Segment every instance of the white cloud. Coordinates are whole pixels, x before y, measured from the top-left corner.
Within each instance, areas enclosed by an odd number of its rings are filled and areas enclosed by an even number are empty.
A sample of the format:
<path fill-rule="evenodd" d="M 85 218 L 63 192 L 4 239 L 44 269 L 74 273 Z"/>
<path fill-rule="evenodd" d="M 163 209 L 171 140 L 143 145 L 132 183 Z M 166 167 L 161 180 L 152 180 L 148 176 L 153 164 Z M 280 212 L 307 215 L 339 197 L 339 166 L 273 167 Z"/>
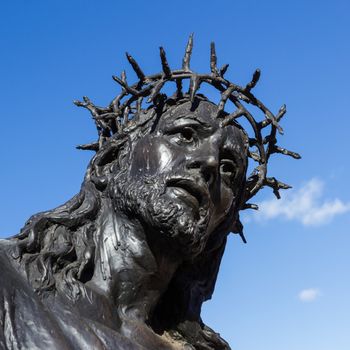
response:
<path fill-rule="evenodd" d="M 320 290 L 316 288 L 308 288 L 310 289 L 305 289 L 300 291 L 298 295 L 299 300 L 303 302 L 311 302 L 316 300 L 321 294 Z"/>
<path fill-rule="evenodd" d="M 350 211 L 350 202 L 346 203 L 337 198 L 330 200 L 321 200 L 324 187 L 324 183 L 318 179 L 314 178 L 307 182 L 303 187 L 298 190 L 290 190 L 283 193 L 282 199 L 278 200 L 274 198 L 258 203 L 259 207 L 259 211 L 254 214 L 253 218 L 257 220 L 265 220 L 272 219 L 276 217 L 281 217 L 288 220 L 296 220 L 307 226 L 315 226 L 324 224 L 330 222 L 334 217 L 336 215 L 342 214 Z"/>

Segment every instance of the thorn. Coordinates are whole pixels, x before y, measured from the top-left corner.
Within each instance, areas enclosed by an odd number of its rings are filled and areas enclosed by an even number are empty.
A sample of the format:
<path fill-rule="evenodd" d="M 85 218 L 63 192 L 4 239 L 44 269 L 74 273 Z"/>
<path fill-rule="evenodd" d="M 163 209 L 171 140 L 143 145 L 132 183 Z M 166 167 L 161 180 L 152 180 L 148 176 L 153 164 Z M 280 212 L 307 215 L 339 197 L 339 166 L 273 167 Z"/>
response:
<path fill-rule="evenodd" d="M 278 185 L 280 189 L 290 189 L 293 187 L 289 185 L 281 182 L 278 182 Z"/>
<path fill-rule="evenodd" d="M 185 54 L 183 60 L 182 68 L 186 71 L 190 70 L 190 62 L 193 46 L 193 32 L 189 37 L 185 52 Z"/>
<path fill-rule="evenodd" d="M 238 233 L 244 244 L 245 243 L 246 245 L 247 242 L 243 232 L 240 232 Z"/>
<path fill-rule="evenodd" d="M 90 104 L 91 103 L 90 99 L 86 96 L 83 96 L 83 99 L 85 103 Z"/>
<path fill-rule="evenodd" d="M 124 69 L 121 74 L 121 80 L 126 84 L 127 84 L 126 81 L 126 73 Z"/>
<path fill-rule="evenodd" d="M 239 235 L 244 243 L 248 243 L 247 242 L 244 235 L 243 230 L 243 226 L 239 218 L 238 218 L 235 224 L 235 230 L 234 232 Z"/>
<path fill-rule="evenodd" d="M 279 134 L 283 135 L 284 133 L 283 128 L 279 125 L 277 120 L 276 119 L 272 114 L 271 112 L 267 111 L 266 112 L 265 117 L 267 120 L 264 124 L 264 121 L 260 123 L 262 129 L 271 123 L 278 130 Z"/>
<path fill-rule="evenodd" d="M 143 97 L 142 97 L 138 98 L 138 99 L 136 103 L 136 112 L 137 110 L 136 117 L 138 119 L 140 117 L 142 106 Z"/>
<path fill-rule="evenodd" d="M 182 97 L 183 93 L 182 92 L 182 80 L 180 79 L 176 79 L 176 83 L 177 89 L 176 93 L 177 97 L 178 98 Z"/>
<path fill-rule="evenodd" d="M 234 120 L 243 115 L 244 115 L 244 111 L 242 109 L 238 109 L 232 113 L 225 118 L 222 123 L 223 126 L 226 126 L 233 122 Z"/>
<path fill-rule="evenodd" d="M 276 178 L 272 177 L 268 177 L 270 178 L 266 178 L 264 182 L 265 184 L 266 185 L 273 189 L 273 192 L 277 198 L 278 199 L 282 198 L 281 197 L 279 191 L 279 189 L 290 189 L 291 187 L 290 185 L 283 183 L 279 181 Z"/>
<path fill-rule="evenodd" d="M 128 119 L 129 115 L 129 108 L 130 107 L 126 106 L 123 113 L 123 124 L 125 127 L 128 122 L 130 120 Z"/>
<path fill-rule="evenodd" d="M 210 53 L 210 64 L 211 72 L 214 74 L 218 74 L 217 65 L 217 58 L 216 54 L 215 43 L 213 42 L 211 42 Z"/>
<path fill-rule="evenodd" d="M 261 73 L 260 69 L 256 69 L 254 73 L 253 72 L 253 76 L 251 82 L 250 82 L 246 85 L 245 90 L 249 91 L 253 88 L 254 88 L 258 81 L 259 81 Z"/>
<path fill-rule="evenodd" d="M 74 100 L 73 102 L 76 106 L 80 107 L 84 107 L 86 105 L 84 103 L 78 100 Z"/>
<path fill-rule="evenodd" d="M 284 148 L 278 147 L 280 146 L 275 146 L 273 150 L 274 150 L 274 153 L 280 153 L 285 155 L 290 156 L 295 159 L 301 159 L 301 155 L 295 152 L 290 151 Z"/>
<path fill-rule="evenodd" d="M 285 114 L 286 112 L 286 105 L 284 105 L 286 104 L 282 105 L 276 117 L 277 122 L 279 122 Z"/>
<path fill-rule="evenodd" d="M 198 90 L 200 81 L 199 82 L 199 77 L 195 74 L 194 74 L 191 76 L 189 90 L 190 97 L 190 101 L 193 103 L 196 92 Z"/>
<path fill-rule="evenodd" d="M 224 91 L 221 95 L 221 99 L 218 106 L 218 116 L 224 109 L 226 103 L 228 99 L 232 93 L 235 87 L 231 86 L 229 88 Z"/>
<path fill-rule="evenodd" d="M 261 73 L 260 69 L 256 69 L 253 75 L 253 77 L 252 82 L 256 84 L 259 80 L 260 78 Z"/>
<path fill-rule="evenodd" d="M 77 144 L 76 149 L 83 150 L 87 150 L 96 151 L 96 153 L 99 149 L 99 145 L 98 142 L 94 142 L 94 143 L 78 145 Z"/>
<path fill-rule="evenodd" d="M 157 96 L 163 86 L 165 82 L 166 81 L 160 80 L 154 87 L 150 96 L 147 101 L 149 103 L 153 101 L 156 96 Z"/>
<path fill-rule="evenodd" d="M 133 88 L 132 88 L 126 84 L 123 80 L 116 76 L 112 76 L 113 80 L 114 80 L 120 85 L 129 93 L 135 96 L 137 96 L 139 93 L 140 92 Z M 123 73 L 122 76 L 123 78 Z"/>
<path fill-rule="evenodd" d="M 249 209 L 258 210 L 259 210 L 259 209 L 258 205 L 250 203 L 245 203 L 242 208 L 241 210 Z"/>
<path fill-rule="evenodd" d="M 229 66 L 229 64 L 226 64 L 222 66 L 219 71 L 219 75 L 222 77 L 223 77 L 227 70 Z"/>
<path fill-rule="evenodd" d="M 260 162 L 261 158 L 257 152 L 249 151 L 249 152 L 248 156 L 254 160 L 254 161 L 259 162 Z"/>
<path fill-rule="evenodd" d="M 263 186 L 266 179 L 267 166 L 266 162 L 264 163 L 262 163 L 256 167 L 256 168 L 252 171 L 257 173 L 257 181 L 256 181 L 254 186 L 250 191 L 250 196 L 252 196 L 258 192 Z M 258 161 L 261 162 L 261 159 Z"/>
<path fill-rule="evenodd" d="M 274 188 L 273 191 L 273 192 L 277 199 L 281 199 L 281 197 L 278 189 Z"/>
<path fill-rule="evenodd" d="M 127 52 L 126 51 L 126 56 L 128 60 L 135 72 L 140 81 L 143 81 L 145 77 L 144 73 L 143 72 L 138 64 L 132 56 Z"/>
<path fill-rule="evenodd" d="M 171 75 L 171 70 L 169 66 L 168 62 L 166 58 L 166 54 L 164 49 L 162 48 L 164 47 L 160 47 L 160 54 L 162 66 L 163 71 L 166 77 L 170 77 Z"/>

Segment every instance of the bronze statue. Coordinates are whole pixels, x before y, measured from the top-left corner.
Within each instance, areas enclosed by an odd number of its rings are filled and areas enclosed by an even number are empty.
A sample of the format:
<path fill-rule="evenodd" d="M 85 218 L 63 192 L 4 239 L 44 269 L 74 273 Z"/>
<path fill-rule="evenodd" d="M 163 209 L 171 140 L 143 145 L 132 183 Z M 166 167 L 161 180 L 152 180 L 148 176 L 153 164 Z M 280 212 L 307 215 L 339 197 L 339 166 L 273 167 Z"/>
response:
<path fill-rule="evenodd" d="M 257 207 L 247 202 L 263 187 L 268 185 L 278 197 L 278 190 L 290 187 L 267 175 L 267 164 L 271 154 L 280 153 L 299 158 L 298 154 L 276 146 L 276 132 L 283 132 L 278 123 L 286 111 L 284 105 L 275 116 L 251 92 L 261 75 L 258 69 L 248 84 L 242 88 L 224 78 L 228 65 L 218 69 L 214 43 L 211 47 L 209 74 L 196 74 L 190 67 L 193 39 L 190 35 L 181 70 L 171 70 L 164 49 L 160 48 L 162 73 L 146 76 L 133 58 L 127 53 L 127 58 L 138 77 L 138 83 L 128 85 L 125 73 L 113 79 L 123 87 L 121 93 L 105 108 L 96 106 L 85 96 L 83 102 L 74 102 L 90 111 L 98 131 L 98 141 L 77 148 L 96 151 L 90 163 L 80 192 L 65 204 L 55 209 L 32 216 L 17 236 L 0 242 L 0 349 L 230 349 L 229 345 L 216 333 L 202 322 L 200 315 L 202 303 L 212 295 L 227 236 L 231 232 L 238 233 L 245 242 L 239 215 L 240 210 Z M 197 92 L 201 84 L 210 84 L 222 94 L 218 106 Z M 266 117 L 258 122 L 248 109 L 247 104 L 257 107 Z M 177 84 L 174 95 L 169 97 L 162 92 L 162 87 L 170 82 Z M 252 175 L 246 176 L 249 157 L 258 163 Z M 240 118 L 246 118 L 252 129 L 251 136 L 239 123 Z M 189 79 L 189 92 L 184 92 L 183 83 Z M 233 112 L 226 112 L 229 100 L 234 108 Z"/>

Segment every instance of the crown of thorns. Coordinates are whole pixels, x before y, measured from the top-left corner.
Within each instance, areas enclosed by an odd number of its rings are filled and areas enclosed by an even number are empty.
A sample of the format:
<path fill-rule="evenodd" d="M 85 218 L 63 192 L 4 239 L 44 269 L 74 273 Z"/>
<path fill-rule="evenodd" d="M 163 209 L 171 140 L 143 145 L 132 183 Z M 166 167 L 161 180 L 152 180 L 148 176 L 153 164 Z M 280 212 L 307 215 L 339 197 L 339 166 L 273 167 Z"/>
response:
<path fill-rule="evenodd" d="M 199 74 L 190 69 L 190 62 L 193 45 L 193 33 L 188 41 L 182 63 L 182 69 L 172 70 L 167 60 L 165 50 L 160 46 L 160 56 L 162 68 L 162 72 L 152 75 L 146 75 L 132 56 L 126 52 L 126 57 L 139 79 L 137 83 L 130 86 L 127 82 L 125 71 L 122 72 L 121 77 L 113 76 L 114 80 L 122 87 L 121 93 L 115 97 L 107 107 L 98 107 L 91 102 L 87 96 L 83 97 L 84 102 L 74 101 L 77 106 L 87 108 L 91 113 L 98 131 L 99 142 L 78 146 L 79 149 L 97 151 L 107 139 L 116 134 L 122 133 L 131 122 L 136 123 L 142 109 L 143 98 L 147 98 L 147 103 L 157 104 L 165 95 L 160 92 L 167 82 L 175 82 L 177 89 L 174 97 L 179 99 L 184 97 L 182 84 L 183 80 L 189 79 L 189 89 L 186 96 L 193 102 L 196 94 L 202 84 L 206 82 L 221 92 L 221 97 L 218 107 L 218 117 L 223 112 L 227 101 L 231 101 L 235 107 L 235 111 L 225 116 L 222 122 L 222 126 L 237 124 L 237 118 L 245 117 L 253 129 L 253 135 L 249 139 L 249 147 L 248 156 L 258 163 L 251 175 L 247 178 L 245 191 L 242 202 L 241 209 L 258 209 L 256 205 L 246 202 L 265 186 L 271 187 L 276 197 L 280 198 L 279 190 L 292 187 L 272 177 L 267 177 L 267 164 L 272 153 L 279 153 L 299 159 L 300 155 L 277 145 L 276 132 L 283 134 L 283 129 L 279 126 L 279 122 L 286 112 L 286 108 L 284 104 L 275 115 L 258 99 L 251 92 L 260 78 L 260 69 L 254 71 L 251 81 L 243 87 L 228 81 L 224 76 L 229 65 L 226 64 L 220 68 L 217 67 L 217 57 L 214 42 L 211 43 L 210 56 L 210 74 Z M 256 106 L 263 112 L 265 118 L 258 122 L 244 105 L 244 103 Z M 268 127 L 270 128 L 268 135 L 263 137 L 262 130 Z"/>

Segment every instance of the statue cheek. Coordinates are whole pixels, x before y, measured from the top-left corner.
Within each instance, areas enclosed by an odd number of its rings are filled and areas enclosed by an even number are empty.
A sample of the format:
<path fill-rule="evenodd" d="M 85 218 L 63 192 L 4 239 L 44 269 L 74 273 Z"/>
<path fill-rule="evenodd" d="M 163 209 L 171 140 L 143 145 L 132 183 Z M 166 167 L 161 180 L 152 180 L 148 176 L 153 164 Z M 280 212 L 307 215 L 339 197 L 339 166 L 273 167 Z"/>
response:
<path fill-rule="evenodd" d="M 221 187 L 220 196 L 220 200 L 216 203 L 214 203 L 214 213 L 216 224 L 218 224 L 222 222 L 226 218 L 233 206 L 233 203 L 235 199 L 232 191 L 223 186 Z"/>
<path fill-rule="evenodd" d="M 233 202 L 235 199 L 232 191 L 225 189 L 227 190 L 223 191 L 222 202 L 223 200 L 223 205 L 225 216 L 232 207 Z"/>
<path fill-rule="evenodd" d="M 148 138 L 138 143 L 134 150 L 132 157 L 130 174 L 131 176 L 144 175 L 150 175 L 150 176 L 169 171 L 172 167 L 172 163 L 174 158 L 172 150 L 159 138 Z"/>
<path fill-rule="evenodd" d="M 160 143 L 157 149 L 157 157 L 159 165 L 158 171 L 161 172 L 163 172 L 171 168 L 171 165 L 173 161 L 173 152 L 164 144 Z"/>

